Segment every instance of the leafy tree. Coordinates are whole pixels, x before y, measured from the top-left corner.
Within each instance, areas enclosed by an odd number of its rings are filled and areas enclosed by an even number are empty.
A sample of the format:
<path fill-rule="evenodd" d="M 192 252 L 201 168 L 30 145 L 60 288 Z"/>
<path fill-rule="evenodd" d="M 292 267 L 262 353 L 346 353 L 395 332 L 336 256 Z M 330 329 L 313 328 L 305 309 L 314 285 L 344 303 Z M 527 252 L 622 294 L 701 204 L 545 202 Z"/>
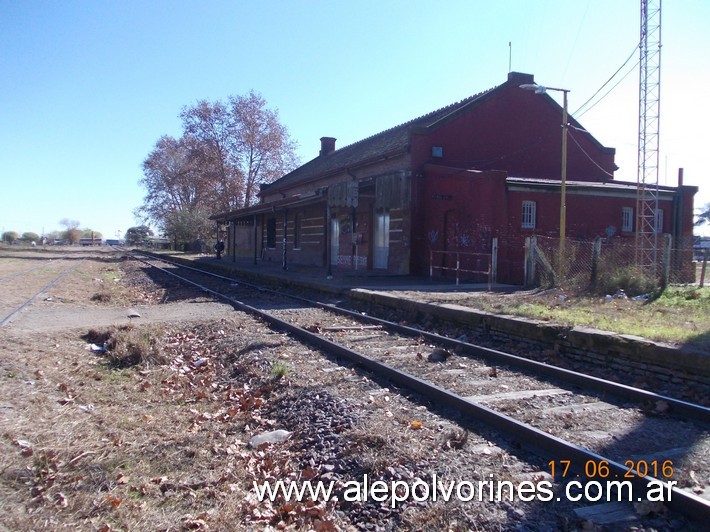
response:
<path fill-rule="evenodd" d="M 86 228 L 82 230 L 82 238 L 102 238 L 102 233 L 88 228 Z"/>
<path fill-rule="evenodd" d="M 45 235 L 46 241 L 51 243 L 57 240 L 61 240 L 61 234 L 57 231 L 51 231 Z"/>
<path fill-rule="evenodd" d="M 131 245 L 139 246 L 144 245 L 147 241 L 149 237 L 153 235 L 153 231 L 148 227 L 144 225 L 129 228 L 126 232 L 125 236 L 125 240 L 126 244 Z"/>
<path fill-rule="evenodd" d="M 701 208 L 701 212 L 696 215 L 695 226 L 699 226 L 706 223 L 710 223 L 710 203 L 706 203 L 704 207 Z"/>
<path fill-rule="evenodd" d="M 22 234 L 22 240 L 26 242 L 33 242 L 37 243 L 40 239 L 39 235 L 33 232 L 26 232 Z"/>
<path fill-rule="evenodd" d="M 178 210 L 174 211 L 169 215 L 164 228 L 164 234 L 172 240 L 176 249 L 182 244 L 188 243 L 197 239 L 208 239 L 213 231 L 215 226 L 213 221 L 208 220 L 210 213 L 204 209 L 197 209 L 193 210 Z"/>
<path fill-rule="evenodd" d="M 20 234 L 14 231 L 8 231 L 3 233 L 2 237 L 2 241 L 7 243 L 12 244 L 20 238 Z"/>

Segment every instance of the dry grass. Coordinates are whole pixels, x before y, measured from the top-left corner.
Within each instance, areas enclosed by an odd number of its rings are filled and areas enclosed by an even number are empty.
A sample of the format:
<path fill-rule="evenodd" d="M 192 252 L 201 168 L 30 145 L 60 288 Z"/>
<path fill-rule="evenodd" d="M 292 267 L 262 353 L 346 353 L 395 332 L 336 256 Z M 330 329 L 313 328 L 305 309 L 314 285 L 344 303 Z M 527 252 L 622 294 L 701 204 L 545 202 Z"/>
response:
<path fill-rule="evenodd" d="M 657 299 L 639 300 L 613 298 L 608 302 L 602 297 L 564 292 L 558 289 L 529 291 L 504 294 L 477 292 L 430 293 L 404 292 L 405 296 L 434 303 L 452 303 L 493 313 L 535 319 L 568 327 L 580 326 L 639 336 L 661 342 L 677 345 L 683 345 L 710 352 L 710 287 L 700 289 L 692 286 L 668 287 Z"/>
<path fill-rule="evenodd" d="M 85 336 L 86 340 L 104 348 L 106 358 L 111 366 L 120 368 L 140 365 L 146 368 L 156 365 L 163 365 L 167 363 L 168 359 L 163 350 L 163 337 L 165 333 L 162 326 L 156 325 L 137 327 L 129 323 L 129 325 L 113 326 L 104 330 L 90 329 Z"/>
<path fill-rule="evenodd" d="M 217 382 L 222 376 L 220 362 L 211 356 L 208 364 L 196 364 L 204 336 L 217 335 L 214 324 L 203 324 L 191 332 L 144 330 L 132 327 L 90 332 L 86 337 L 99 343 L 103 338 L 116 353 L 104 356 L 88 352 L 72 334 L 45 340 L 42 348 L 24 352 L 21 338 L 14 357 L 3 355 L 0 400 L 5 415 L 0 426 L 0 509 L 4 526 L 17 530 L 40 529 L 158 529 L 203 528 L 237 528 L 251 520 L 244 493 L 251 487 L 245 468 L 243 428 L 259 404 Z M 159 339 L 172 348 L 162 361 L 170 365 L 157 366 L 156 349 Z"/>

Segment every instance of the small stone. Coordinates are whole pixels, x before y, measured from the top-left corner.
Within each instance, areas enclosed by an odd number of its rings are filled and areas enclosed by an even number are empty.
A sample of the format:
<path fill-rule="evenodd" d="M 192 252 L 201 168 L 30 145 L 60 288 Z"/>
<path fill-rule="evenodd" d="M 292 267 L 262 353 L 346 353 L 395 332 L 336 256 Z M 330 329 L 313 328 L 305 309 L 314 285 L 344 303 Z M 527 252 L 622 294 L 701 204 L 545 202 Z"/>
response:
<path fill-rule="evenodd" d="M 446 350 L 439 348 L 435 348 L 428 356 L 428 362 L 445 362 L 452 354 Z"/>

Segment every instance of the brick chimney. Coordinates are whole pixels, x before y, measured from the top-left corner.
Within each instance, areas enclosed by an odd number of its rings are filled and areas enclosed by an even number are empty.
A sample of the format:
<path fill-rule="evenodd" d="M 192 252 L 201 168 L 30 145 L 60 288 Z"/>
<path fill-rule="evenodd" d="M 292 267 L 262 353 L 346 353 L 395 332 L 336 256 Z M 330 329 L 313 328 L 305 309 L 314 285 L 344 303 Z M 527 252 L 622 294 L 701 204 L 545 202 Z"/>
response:
<path fill-rule="evenodd" d="M 531 74 L 516 72 L 513 71 L 508 73 L 508 83 L 515 85 L 527 84 L 531 84 L 535 83 L 534 80 L 534 76 Z"/>
<path fill-rule="evenodd" d="M 320 137 L 321 144 L 320 157 L 325 156 L 334 151 L 335 151 L 335 146 L 336 138 L 328 137 Z"/>

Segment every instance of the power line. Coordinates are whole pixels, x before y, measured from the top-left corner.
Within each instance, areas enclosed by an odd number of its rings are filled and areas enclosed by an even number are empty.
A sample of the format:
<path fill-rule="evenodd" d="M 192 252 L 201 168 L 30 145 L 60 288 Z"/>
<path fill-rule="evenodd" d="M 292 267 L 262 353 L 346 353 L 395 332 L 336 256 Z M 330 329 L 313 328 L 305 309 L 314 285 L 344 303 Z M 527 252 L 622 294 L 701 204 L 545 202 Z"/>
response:
<path fill-rule="evenodd" d="M 621 79 L 605 93 L 602 97 L 589 107 L 582 112 L 576 117 L 580 117 L 582 116 L 592 109 L 617 87 L 620 83 L 624 81 L 627 76 L 631 73 L 635 71 L 636 67 L 640 64 L 638 60 Z"/>
<path fill-rule="evenodd" d="M 582 147 L 568 127 L 568 135 L 577 146 L 588 159 L 604 173 L 613 179 L 613 174 L 609 172 L 599 165 Z M 580 129 L 578 128 L 570 128 L 573 129 Z M 585 131 L 584 129 L 580 131 Z"/>
<path fill-rule="evenodd" d="M 607 81 L 585 102 L 572 114 L 576 115 L 596 97 L 617 75 L 629 62 L 636 53 L 639 47 L 639 44 L 637 44 L 627 59 Z M 607 92 L 591 107 L 583 112 L 581 116 L 605 98 L 630 72 L 629 72 Z M 638 62 L 632 67 L 635 68 Z"/>

